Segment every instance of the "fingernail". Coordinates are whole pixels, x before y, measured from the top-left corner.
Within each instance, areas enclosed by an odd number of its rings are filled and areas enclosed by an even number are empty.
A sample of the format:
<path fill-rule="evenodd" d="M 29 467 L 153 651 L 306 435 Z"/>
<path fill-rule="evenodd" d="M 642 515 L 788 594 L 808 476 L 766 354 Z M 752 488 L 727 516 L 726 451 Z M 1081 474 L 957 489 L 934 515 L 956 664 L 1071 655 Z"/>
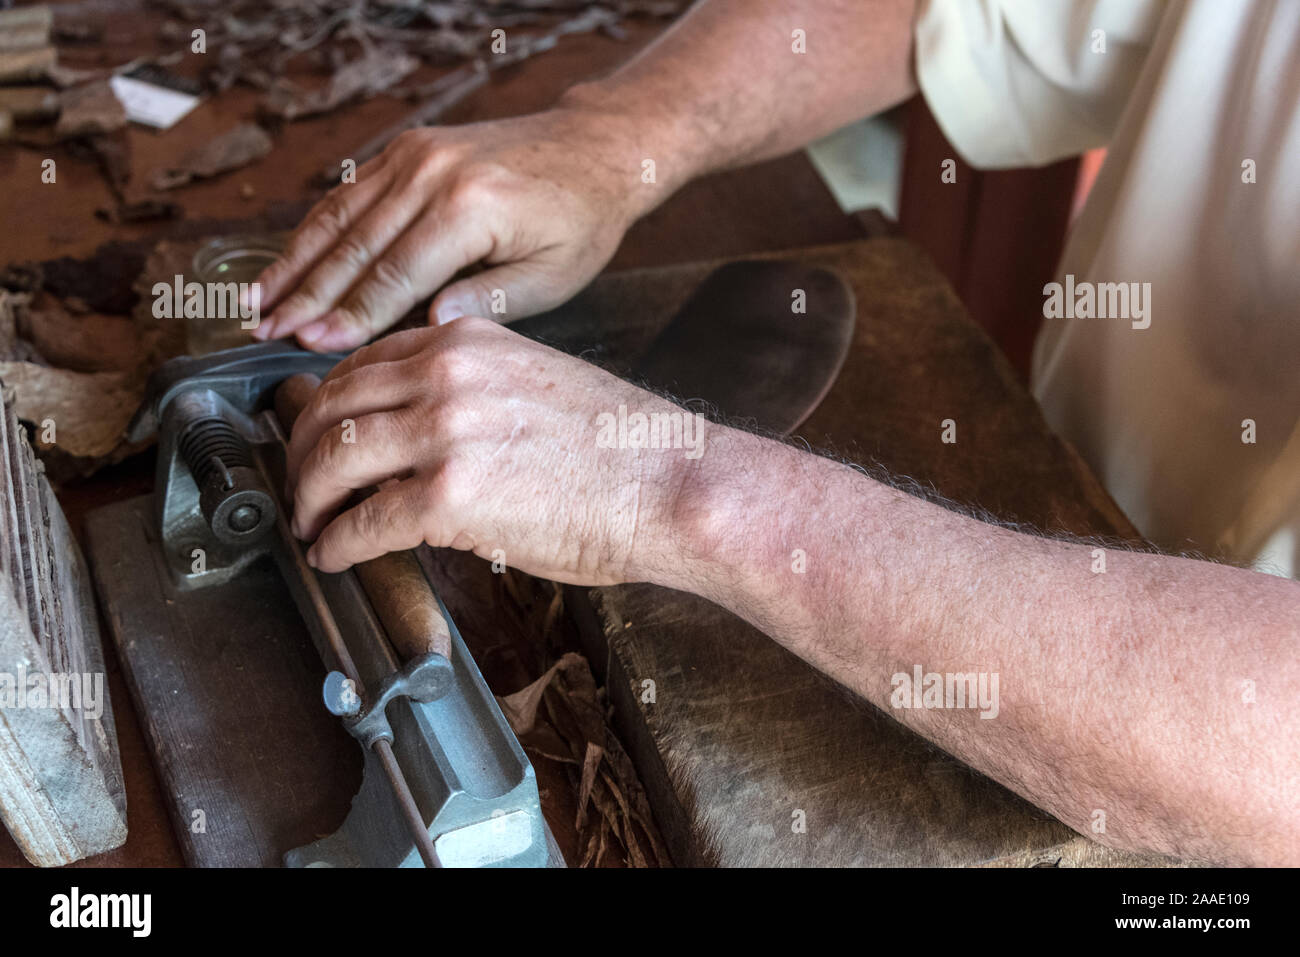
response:
<path fill-rule="evenodd" d="M 436 312 L 436 316 L 437 324 L 440 325 L 448 323 L 464 316 L 465 312 L 463 306 L 458 302 L 453 301 L 440 305 Z"/>
<path fill-rule="evenodd" d="M 252 337 L 259 340 L 265 340 L 271 337 L 274 328 L 274 324 L 271 320 L 266 320 L 261 322 L 251 330 Z"/>
<path fill-rule="evenodd" d="M 317 556 L 317 551 L 315 546 L 312 546 L 307 552 L 306 559 L 310 566 L 314 568 L 318 567 Z"/>
<path fill-rule="evenodd" d="M 297 333 L 299 340 L 305 343 L 314 343 L 324 335 L 328 328 L 326 322 L 320 321 L 308 325 Z"/>
<path fill-rule="evenodd" d="M 301 525 L 298 517 L 296 515 L 291 521 L 290 528 L 291 526 L 291 531 L 295 538 L 300 540 L 303 538 Z"/>

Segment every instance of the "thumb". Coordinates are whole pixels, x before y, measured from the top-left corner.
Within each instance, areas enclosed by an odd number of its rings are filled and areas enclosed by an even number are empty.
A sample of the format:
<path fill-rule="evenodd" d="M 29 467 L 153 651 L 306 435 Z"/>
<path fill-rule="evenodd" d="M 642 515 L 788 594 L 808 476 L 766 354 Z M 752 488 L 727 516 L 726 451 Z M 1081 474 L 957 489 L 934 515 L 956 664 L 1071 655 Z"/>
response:
<path fill-rule="evenodd" d="M 429 310 L 430 325 L 441 325 L 463 316 L 481 316 L 504 324 L 554 307 L 565 301 L 589 280 L 590 276 L 557 277 L 553 267 L 549 269 L 538 264 L 520 262 L 495 267 L 457 281 L 444 288 L 434 299 Z"/>

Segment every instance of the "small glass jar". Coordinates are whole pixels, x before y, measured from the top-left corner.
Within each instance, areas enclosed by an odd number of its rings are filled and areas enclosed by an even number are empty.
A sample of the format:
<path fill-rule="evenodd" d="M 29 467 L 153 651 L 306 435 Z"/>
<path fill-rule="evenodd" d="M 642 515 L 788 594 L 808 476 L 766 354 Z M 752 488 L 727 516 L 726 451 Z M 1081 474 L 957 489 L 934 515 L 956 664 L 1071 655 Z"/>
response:
<path fill-rule="evenodd" d="M 286 239 L 285 233 L 258 235 L 235 235 L 214 238 L 202 244 L 193 255 L 191 281 L 200 284 L 203 301 L 201 309 L 186 309 L 187 351 L 192 355 L 203 355 L 214 351 L 250 344 L 251 331 L 260 320 L 260 293 L 253 288 L 257 278 L 283 251 Z M 186 296 L 192 292 L 187 283 Z M 240 297 L 249 294 L 247 301 Z"/>

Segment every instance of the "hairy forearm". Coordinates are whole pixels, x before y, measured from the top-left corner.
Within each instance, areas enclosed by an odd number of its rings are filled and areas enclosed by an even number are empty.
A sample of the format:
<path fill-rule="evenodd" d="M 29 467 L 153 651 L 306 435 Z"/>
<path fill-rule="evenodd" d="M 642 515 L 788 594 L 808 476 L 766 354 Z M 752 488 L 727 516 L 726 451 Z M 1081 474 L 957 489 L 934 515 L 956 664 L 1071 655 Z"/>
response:
<path fill-rule="evenodd" d="M 784 0 L 702 0 L 667 33 L 611 77 L 572 88 L 561 105 L 597 111 L 629 126 L 629 137 L 653 159 L 666 192 L 703 173 L 781 155 L 849 122 L 899 103 L 916 91 L 911 62 L 914 0 L 819 0 L 815 4 Z M 806 52 L 796 52 L 795 30 L 802 31 Z"/>
<path fill-rule="evenodd" d="M 713 430 L 705 455 L 682 478 L 674 529 L 667 539 L 674 557 L 652 575 L 660 583 L 701 593 L 749 620 L 798 655 L 959 758 L 1003 783 L 1080 831 L 1117 846 L 1229 863 L 1300 863 L 1300 756 L 1300 666 L 1294 653 L 1300 628 L 1300 584 L 1212 563 L 1122 550 L 1106 550 L 1102 572 L 1092 546 L 1051 540 L 990 525 L 899 491 L 837 463 L 732 430 Z M 998 675 L 998 710 L 895 707 L 893 674 L 913 675 L 918 665 L 923 673 Z M 1096 831 L 1097 811 L 1104 813 L 1105 831 Z"/>

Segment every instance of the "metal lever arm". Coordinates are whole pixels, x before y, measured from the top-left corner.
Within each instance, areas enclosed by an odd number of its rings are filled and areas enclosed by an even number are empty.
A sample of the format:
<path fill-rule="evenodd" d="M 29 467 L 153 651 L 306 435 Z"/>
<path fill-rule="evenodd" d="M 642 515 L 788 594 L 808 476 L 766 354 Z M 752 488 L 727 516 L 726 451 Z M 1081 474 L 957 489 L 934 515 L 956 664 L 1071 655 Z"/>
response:
<path fill-rule="evenodd" d="M 344 727 L 366 747 L 370 749 L 379 739 L 393 741 L 393 733 L 385 712 L 389 702 L 403 695 L 423 704 L 436 700 L 449 691 L 454 681 L 453 667 L 445 656 L 431 653 L 423 655 L 405 664 L 401 670 L 390 675 L 380 684 L 372 701 L 365 703 L 361 701 L 349 679 L 340 672 L 331 672 L 324 682 L 323 695 L 326 707 L 331 713 L 344 717 Z"/>
<path fill-rule="evenodd" d="M 306 351 L 286 342 L 267 342 L 228 350 L 201 357 L 184 356 L 171 359 L 154 371 L 149 380 L 144 400 L 128 427 L 127 436 L 131 442 L 143 441 L 157 432 L 163 411 L 180 392 L 201 388 L 216 392 L 241 411 L 249 414 L 268 391 L 287 377 L 300 373 L 325 374 L 344 357 L 343 353 L 320 354 Z"/>

